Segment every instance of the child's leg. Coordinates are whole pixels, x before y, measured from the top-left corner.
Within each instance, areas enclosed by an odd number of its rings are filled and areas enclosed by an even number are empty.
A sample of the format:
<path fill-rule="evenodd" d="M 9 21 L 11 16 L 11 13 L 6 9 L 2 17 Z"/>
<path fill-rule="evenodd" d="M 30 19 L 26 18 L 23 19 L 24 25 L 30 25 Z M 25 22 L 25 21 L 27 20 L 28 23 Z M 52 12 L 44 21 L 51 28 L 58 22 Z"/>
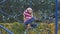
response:
<path fill-rule="evenodd" d="M 25 22 L 27 28 L 31 28 L 31 25 L 34 20 L 34 18 L 31 18 L 31 19 Z"/>
<path fill-rule="evenodd" d="M 31 24 L 27 23 L 25 25 L 26 30 L 27 29 L 31 28 Z"/>
<path fill-rule="evenodd" d="M 35 22 L 35 24 L 31 24 L 31 27 L 36 28 L 38 26 Z"/>
<path fill-rule="evenodd" d="M 27 29 L 31 28 L 31 24 L 28 24 L 27 27 Z"/>

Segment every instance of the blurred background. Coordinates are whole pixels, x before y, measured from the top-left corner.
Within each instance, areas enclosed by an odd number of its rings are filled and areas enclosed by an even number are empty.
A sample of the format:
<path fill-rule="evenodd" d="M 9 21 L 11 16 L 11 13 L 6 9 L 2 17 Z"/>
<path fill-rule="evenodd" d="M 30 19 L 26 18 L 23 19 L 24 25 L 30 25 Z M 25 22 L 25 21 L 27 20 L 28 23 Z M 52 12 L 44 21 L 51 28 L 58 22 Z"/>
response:
<path fill-rule="evenodd" d="M 44 31 L 40 33 L 42 34 L 47 34 L 51 33 L 49 34 L 54 34 L 55 32 L 55 7 L 56 3 L 55 5 L 56 1 L 54 0 L 0 0 L 0 24 L 9 29 L 13 32 L 15 33 L 13 34 L 22 34 L 25 29 L 23 25 L 23 13 L 26 8 L 31 7 L 33 9 L 33 13 L 34 17 L 36 17 L 40 19 L 42 21 L 38 23 L 41 25 L 38 26 L 37 31 L 41 30 L 42 28 Z M 60 33 L 60 14 L 59 16 L 60 12 L 60 1 L 58 1 L 59 5 L 58 3 L 58 9 L 59 7 L 58 11 L 59 23 L 58 27 L 59 26 L 58 30 L 58 34 Z M 1 28 L 0 31 L 1 29 L 2 34 L 9 34 L 6 32 Z M 47 27 L 48 29 L 50 31 L 47 31 Z M 18 27 L 17 28 L 17 26 L 18 26 Z M 47 32 L 48 32 L 49 33 L 47 33 Z M 32 34 L 33 34 L 33 33 L 32 32 Z"/>

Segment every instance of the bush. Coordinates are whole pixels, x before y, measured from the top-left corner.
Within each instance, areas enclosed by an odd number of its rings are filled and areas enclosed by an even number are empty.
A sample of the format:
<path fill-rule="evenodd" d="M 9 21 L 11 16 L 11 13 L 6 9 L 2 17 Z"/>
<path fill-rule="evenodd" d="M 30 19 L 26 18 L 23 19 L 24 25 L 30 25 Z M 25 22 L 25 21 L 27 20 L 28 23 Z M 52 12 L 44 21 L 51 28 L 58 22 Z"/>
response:
<path fill-rule="evenodd" d="M 23 34 L 24 30 L 25 32 L 24 24 L 16 22 L 12 23 L 7 23 L 3 24 L 5 23 L 0 23 L 0 25 L 1 25 L 12 31 L 14 34 Z M 41 34 L 45 34 L 43 33 L 48 34 L 46 33 L 54 34 L 55 32 L 55 24 L 53 23 L 48 24 L 46 23 L 39 23 L 39 26 L 36 28 L 38 32 L 39 31 Z M 1 28 L 0 29 L 0 30 L 2 33 L 3 34 L 9 34 Z M 60 34 L 60 29 L 58 29 L 58 34 Z M 43 32 L 41 31 L 39 30 L 43 30 Z M 31 33 L 33 33 L 32 31 Z M 60 24 L 59 23 L 59 25 L 60 25 Z"/>

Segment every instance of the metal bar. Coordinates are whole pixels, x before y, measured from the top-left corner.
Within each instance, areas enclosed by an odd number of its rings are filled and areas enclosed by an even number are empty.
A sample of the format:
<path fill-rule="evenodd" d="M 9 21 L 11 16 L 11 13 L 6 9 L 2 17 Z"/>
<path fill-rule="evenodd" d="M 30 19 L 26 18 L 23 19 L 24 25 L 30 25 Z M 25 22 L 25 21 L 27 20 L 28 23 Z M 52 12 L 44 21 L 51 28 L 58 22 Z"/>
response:
<path fill-rule="evenodd" d="M 30 6 L 32 9 L 32 0 L 30 0 Z"/>
<path fill-rule="evenodd" d="M 56 15 L 55 27 L 55 34 L 58 34 L 58 0 L 56 0 L 56 5 L 55 9 L 56 13 L 55 15 Z"/>
<path fill-rule="evenodd" d="M 4 29 L 4 30 L 10 34 L 13 34 L 11 31 L 1 25 L 0 24 L 0 28 Z"/>

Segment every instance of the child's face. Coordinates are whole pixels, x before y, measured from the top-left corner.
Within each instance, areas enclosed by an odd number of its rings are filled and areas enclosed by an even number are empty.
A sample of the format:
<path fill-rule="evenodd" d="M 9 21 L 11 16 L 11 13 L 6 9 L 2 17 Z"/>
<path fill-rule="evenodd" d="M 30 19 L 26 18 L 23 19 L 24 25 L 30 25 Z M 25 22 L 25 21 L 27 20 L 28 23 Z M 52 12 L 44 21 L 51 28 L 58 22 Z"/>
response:
<path fill-rule="evenodd" d="M 26 10 L 30 13 L 32 13 L 32 9 L 30 9 Z"/>

